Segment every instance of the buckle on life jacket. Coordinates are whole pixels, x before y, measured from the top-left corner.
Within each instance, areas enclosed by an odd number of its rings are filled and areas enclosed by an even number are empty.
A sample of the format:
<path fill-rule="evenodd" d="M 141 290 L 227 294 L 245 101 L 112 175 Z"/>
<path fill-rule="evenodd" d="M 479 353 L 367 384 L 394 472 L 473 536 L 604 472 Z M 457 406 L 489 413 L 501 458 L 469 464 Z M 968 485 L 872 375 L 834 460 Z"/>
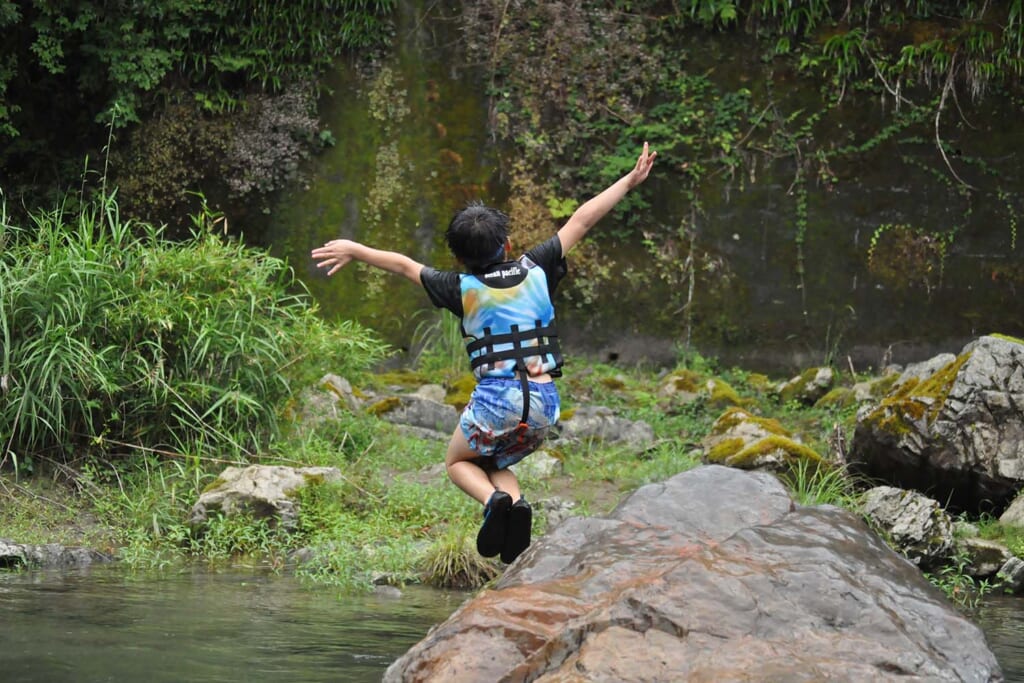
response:
<path fill-rule="evenodd" d="M 520 421 L 514 431 L 516 435 L 516 440 L 518 444 L 523 444 L 525 441 L 526 432 L 530 429 L 528 423 L 524 421 Z"/>

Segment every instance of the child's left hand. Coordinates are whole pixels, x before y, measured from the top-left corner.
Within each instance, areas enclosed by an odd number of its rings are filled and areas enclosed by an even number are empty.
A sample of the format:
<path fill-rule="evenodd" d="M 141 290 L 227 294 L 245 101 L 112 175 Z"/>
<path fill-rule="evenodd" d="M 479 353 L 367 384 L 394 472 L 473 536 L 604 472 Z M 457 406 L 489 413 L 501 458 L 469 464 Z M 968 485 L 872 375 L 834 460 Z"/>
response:
<path fill-rule="evenodd" d="M 629 187 L 633 188 L 645 181 L 648 176 L 657 156 L 657 151 L 649 152 L 649 144 L 645 141 L 643 145 L 642 153 L 640 155 L 633 170 L 629 173 Z"/>

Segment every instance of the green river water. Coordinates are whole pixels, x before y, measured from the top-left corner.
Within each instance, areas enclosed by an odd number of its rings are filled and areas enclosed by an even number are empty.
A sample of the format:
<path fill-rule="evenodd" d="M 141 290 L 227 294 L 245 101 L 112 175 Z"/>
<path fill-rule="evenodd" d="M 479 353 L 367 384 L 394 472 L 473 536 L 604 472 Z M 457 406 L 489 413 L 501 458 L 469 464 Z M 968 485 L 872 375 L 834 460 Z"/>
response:
<path fill-rule="evenodd" d="M 75 572 L 0 572 L 0 680 L 15 683 L 244 682 L 365 683 L 379 680 L 388 665 L 459 606 L 466 595 L 423 588 L 405 588 L 399 596 L 338 595 L 330 589 L 307 586 L 290 577 L 235 569 L 223 572 L 191 571 L 177 574 L 137 575 L 113 566 Z"/>

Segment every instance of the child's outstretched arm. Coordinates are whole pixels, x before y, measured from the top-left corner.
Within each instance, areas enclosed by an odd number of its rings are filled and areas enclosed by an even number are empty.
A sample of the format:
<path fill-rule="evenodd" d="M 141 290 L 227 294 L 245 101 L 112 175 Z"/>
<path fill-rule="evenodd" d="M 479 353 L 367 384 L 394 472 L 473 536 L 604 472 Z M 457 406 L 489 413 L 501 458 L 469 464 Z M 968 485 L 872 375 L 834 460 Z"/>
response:
<path fill-rule="evenodd" d="M 573 246 L 585 236 L 589 230 L 621 200 L 627 192 L 643 182 L 647 178 L 658 152 L 649 152 L 648 142 L 644 142 L 643 149 L 633 169 L 599 194 L 586 202 L 578 208 L 558 233 L 563 255 L 567 254 Z"/>
<path fill-rule="evenodd" d="M 401 275 L 418 285 L 422 284 L 420 277 L 424 265 L 398 252 L 375 249 L 351 240 L 340 239 L 327 242 L 324 246 L 311 250 L 312 258 L 317 261 L 317 268 L 329 268 L 327 275 L 332 275 L 353 260 L 361 261 L 375 267 Z"/>

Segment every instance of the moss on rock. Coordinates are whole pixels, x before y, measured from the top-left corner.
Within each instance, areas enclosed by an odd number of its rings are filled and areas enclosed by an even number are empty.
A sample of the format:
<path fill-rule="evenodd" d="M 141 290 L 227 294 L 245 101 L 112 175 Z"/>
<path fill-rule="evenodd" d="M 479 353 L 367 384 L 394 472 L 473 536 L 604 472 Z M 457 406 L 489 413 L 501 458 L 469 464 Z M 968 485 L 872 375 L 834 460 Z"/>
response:
<path fill-rule="evenodd" d="M 758 373 L 750 373 L 746 378 L 746 382 L 749 387 L 755 391 L 762 394 L 770 392 L 774 387 L 775 385 L 771 379 L 766 375 Z"/>
<path fill-rule="evenodd" d="M 710 431 L 710 435 L 723 435 L 743 423 L 753 423 L 767 433 L 788 436 L 792 434 L 775 419 L 760 417 L 742 408 L 734 406 L 727 409 L 715 422 Z"/>
<path fill-rule="evenodd" d="M 712 379 L 707 382 L 706 387 L 708 391 L 708 396 L 709 404 L 715 407 L 740 406 L 749 405 L 752 401 L 742 398 L 734 388 L 726 382 L 718 379 Z"/>
<path fill-rule="evenodd" d="M 777 390 L 780 402 L 786 403 L 793 401 L 800 401 L 808 403 L 814 399 L 808 399 L 809 388 L 816 382 L 819 374 L 824 369 L 817 367 L 806 369 L 798 376 L 779 386 Z"/>
<path fill-rule="evenodd" d="M 706 455 L 708 462 L 716 464 L 726 464 L 728 460 L 743 449 L 744 443 L 744 439 L 737 437 L 723 439 L 719 442 L 709 449 Z"/>
<path fill-rule="evenodd" d="M 803 460 L 817 465 L 823 461 L 822 457 L 812 449 L 788 437 L 780 435 L 771 435 L 747 445 L 725 460 L 724 464 L 734 467 L 745 468 L 760 466 L 765 459 L 773 456 L 781 461 Z"/>
<path fill-rule="evenodd" d="M 671 373 L 660 382 L 660 393 L 664 394 L 689 393 L 696 393 L 700 391 L 702 382 L 702 377 L 694 371 L 687 369 L 680 369 Z"/>
<path fill-rule="evenodd" d="M 844 387 L 835 387 L 827 393 L 813 405 L 817 408 L 845 408 L 853 405 L 856 401 L 856 397 L 854 393 L 850 388 Z"/>
<path fill-rule="evenodd" d="M 399 397 L 388 397 L 377 402 L 367 407 L 366 412 L 375 416 L 379 416 L 399 408 L 402 402 Z"/>
<path fill-rule="evenodd" d="M 477 381 L 473 374 L 467 372 L 448 384 L 445 403 L 453 406 L 460 411 L 469 401 L 473 391 L 476 387 Z"/>
<path fill-rule="evenodd" d="M 430 378 L 422 373 L 410 370 L 400 370 L 377 374 L 375 378 L 378 384 L 414 388 L 430 382 Z"/>
<path fill-rule="evenodd" d="M 999 333 L 994 333 L 987 335 L 994 338 L 999 339 L 1013 343 L 1024 345 L 1024 339 L 1017 338 L 1012 336 Z"/>
<path fill-rule="evenodd" d="M 936 419 L 946 401 L 960 369 L 970 357 L 970 352 L 961 355 L 925 379 L 911 378 L 896 387 L 893 393 L 882 400 L 876 408 L 863 419 L 875 431 L 898 437 L 921 430 L 913 426 L 913 422 L 923 422 L 922 427 L 929 425 Z"/>

